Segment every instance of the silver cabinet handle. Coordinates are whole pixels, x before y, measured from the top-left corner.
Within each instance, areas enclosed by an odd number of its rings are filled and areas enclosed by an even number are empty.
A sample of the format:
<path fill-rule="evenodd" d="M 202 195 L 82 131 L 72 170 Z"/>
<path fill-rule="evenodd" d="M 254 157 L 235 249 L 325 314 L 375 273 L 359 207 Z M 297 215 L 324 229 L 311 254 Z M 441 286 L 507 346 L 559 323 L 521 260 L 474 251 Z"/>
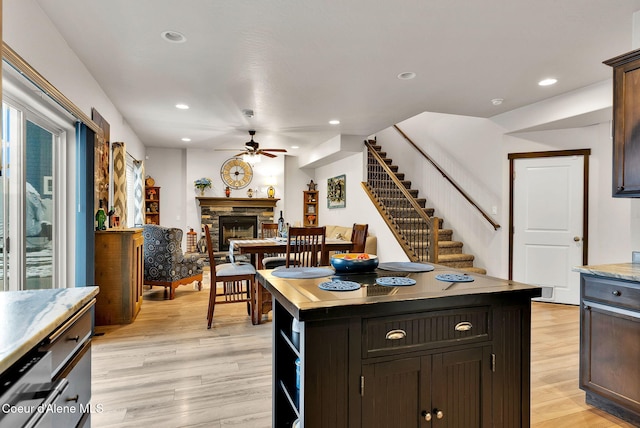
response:
<path fill-rule="evenodd" d="M 394 329 L 396 330 L 391 330 L 387 332 L 385 336 L 386 340 L 400 340 L 405 338 L 407 334 L 406 335 L 406 331 L 399 329 Z"/>
<path fill-rule="evenodd" d="M 461 322 L 457 324 L 456 323 L 455 330 L 460 332 L 464 332 L 468 331 L 472 329 L 472 323 L 470 322 L 464 321 L 466 322 Z"/>

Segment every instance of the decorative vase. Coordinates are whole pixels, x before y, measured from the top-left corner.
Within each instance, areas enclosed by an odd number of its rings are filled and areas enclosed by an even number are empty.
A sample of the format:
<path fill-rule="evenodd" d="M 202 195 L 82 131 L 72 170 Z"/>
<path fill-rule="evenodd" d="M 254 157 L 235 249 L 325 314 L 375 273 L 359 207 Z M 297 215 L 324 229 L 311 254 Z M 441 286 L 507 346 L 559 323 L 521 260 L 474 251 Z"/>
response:
<path fill-rule="evenodd" d="M 204 188 L 199 188 L 200 192 L 200 195 L 201 197 L 204 196 L 205 190 Z"/>
<path fill-rule="evenodd" d="M 230 197 L 231 191 L 230 187 L 228 185 L 225 189 L 225 193 L 226 197 Z"/>

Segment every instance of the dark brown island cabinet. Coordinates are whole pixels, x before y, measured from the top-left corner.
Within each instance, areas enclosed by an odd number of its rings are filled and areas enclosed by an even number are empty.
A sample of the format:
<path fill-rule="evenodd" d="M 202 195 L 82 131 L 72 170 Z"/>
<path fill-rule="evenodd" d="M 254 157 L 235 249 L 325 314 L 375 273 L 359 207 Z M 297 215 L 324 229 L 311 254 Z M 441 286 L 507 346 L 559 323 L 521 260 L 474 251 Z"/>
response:
<path fill-rule="evenodd" d="M 581 272 L 580 363 L 580 388 L 586 392 L 586 402 L 640 427 L 640 264 L 619 264 L 581 267 L 576 269 Z"/>
<path fill-rule="evenodd" d="M 353 291 L 326 291 L 318 287 L 333 278 L 293 279 L 274 277 L 271 271 L 258 271 L 258 281 L 272 293 L 274 301 L 273 394 L 273 427 L 290 428 L 297 419 L 303 428 L 450 427 L 530 427 L 530 336 L 531 298 L 541 296 L 541 288 L 473 273 L 474 282 L 442 282 L 435 275 L 456 272 L 436 265 L 434 271 L 417 273 L 378 271 L 374 273 L 338 277 L 342 280 L 357 282 L 362 287 Z M 416 285 L 392 287 L 377 285 L 376 278 L 388 276 L 406 277 L 416 281 Z"/>

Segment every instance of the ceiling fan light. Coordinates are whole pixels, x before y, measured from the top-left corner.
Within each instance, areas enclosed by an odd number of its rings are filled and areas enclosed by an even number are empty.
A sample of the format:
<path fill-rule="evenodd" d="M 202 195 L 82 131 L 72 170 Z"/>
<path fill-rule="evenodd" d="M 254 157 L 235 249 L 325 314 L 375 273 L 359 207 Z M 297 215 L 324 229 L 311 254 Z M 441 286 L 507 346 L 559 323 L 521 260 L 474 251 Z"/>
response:
<path fill-rule="evenodd" d="M 247 163 L 252 164 L 259 163 L 261 160 L 260 155 L 248 153 L 246 153 L 242 155 L 242 157 L 243 161 Z"/>

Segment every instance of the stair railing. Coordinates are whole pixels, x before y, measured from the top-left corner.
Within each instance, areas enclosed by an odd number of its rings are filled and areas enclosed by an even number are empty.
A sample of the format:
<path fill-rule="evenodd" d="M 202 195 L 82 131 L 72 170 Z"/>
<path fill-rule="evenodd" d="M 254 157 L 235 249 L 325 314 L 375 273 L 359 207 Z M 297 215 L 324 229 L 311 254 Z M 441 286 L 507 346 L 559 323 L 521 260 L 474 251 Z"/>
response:
<path fill-rule="evenodd" d="M 462 188 L 459 184 L 454 181 L 432 158 L 419 147 L 396 125 L 394 127 L 409 143 L 412 146 L 438 171 L 442 176 L 447 181 L 487 220 L 495 230 L 498 230 L 501 226 L 492 219 L 490 215 L 483 210 Z"/>
<path fill-rule="evenodd" d="M 368 141 L 364 141 L 368 151 L 367 172 L 367 181 L 363 186 L 365 190 L 376 203 L 377 208 L 411 261 L 423 261 L 437 263 L 438 254 L 437 249 L 437 238 L 439 223 L 437 218 L 430 218 L 404 185 L 397 177 L 384 160 Z"/>

